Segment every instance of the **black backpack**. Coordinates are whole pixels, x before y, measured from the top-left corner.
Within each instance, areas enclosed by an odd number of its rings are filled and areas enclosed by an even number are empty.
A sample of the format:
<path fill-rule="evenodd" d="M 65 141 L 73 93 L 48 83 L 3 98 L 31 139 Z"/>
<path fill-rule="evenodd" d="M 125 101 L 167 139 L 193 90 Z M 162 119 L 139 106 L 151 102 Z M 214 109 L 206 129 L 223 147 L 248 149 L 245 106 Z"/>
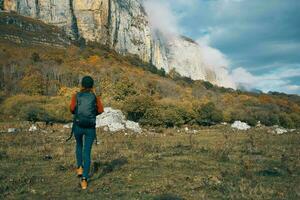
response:
<path fill-rule="evenodd" d="M 94 128 L 96 125 L 97 106 L 96 104 L 97 100 L 95 94 L 91 92 L 80 92 L 76 94 L 76 105 L 74 119 L 74 123 L 80 127 L 85 128 Z"/>

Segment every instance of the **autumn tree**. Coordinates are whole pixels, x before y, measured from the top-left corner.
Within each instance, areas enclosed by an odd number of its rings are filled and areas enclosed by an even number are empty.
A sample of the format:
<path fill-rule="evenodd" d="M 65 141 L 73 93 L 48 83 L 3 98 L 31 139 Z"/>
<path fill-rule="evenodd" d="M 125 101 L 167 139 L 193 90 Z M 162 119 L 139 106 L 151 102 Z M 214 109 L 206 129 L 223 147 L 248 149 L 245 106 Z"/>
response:
<path fill-rule="evenodd" d="M 20 82 L 20 86 L 23 92 L 30 95 L 42 95 L 44 94 L 45 86 L 43 75 L 38 71 L 28 70 L 28 71 Z"/>

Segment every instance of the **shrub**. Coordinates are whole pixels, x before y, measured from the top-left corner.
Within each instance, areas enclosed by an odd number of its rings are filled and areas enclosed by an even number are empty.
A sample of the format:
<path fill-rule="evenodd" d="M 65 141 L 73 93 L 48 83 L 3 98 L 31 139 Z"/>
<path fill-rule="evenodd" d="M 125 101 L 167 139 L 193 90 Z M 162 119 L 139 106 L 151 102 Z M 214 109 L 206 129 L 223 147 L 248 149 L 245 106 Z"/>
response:
<path fill-rule="evenodd" d="M 180 111 L 176 106 L 172 105 L 159 105 L 161 106 L 154 107 L 147 110 L 142 120 L 141 119 L 141 123 L 145 125 L 158 126 L 170 127 L 179 126 L 183 125 L 185 122 L 181 115 Z"/>
<path fill-rule="evenodd" d="M 22 111 L 23 117 L 25 120 L 34 122 L 41 121 L 50 121 L 50 117 L 46 111 L 40 107 L 30 104 L 24 107 L 23 107 Z"/>
<path fill-rule="evenodd" d="M 243 121 L 250 125 L 251 126 L 255 126 L 257 123 L 257 121 L 254 116 L 250 115 L 247 116 L 241 120 Z"/>
<path fill-rule="evenodd" d="M 143 117 L 140 121 L 142 125 L 159 126 L 163 125 L 163 121 L 161 120 L 163 117 L 161 111 L 161 109 L 157 107 L 155 107 L 147 109 L 143 116 Z"/>
<path fill-rule="evenodd" d="M 175 109 L 177 109 L 177 111 L 181 118 L 184 122 L 184 124 L 193 123 L 193 122 L 196 117 L 195 118 L 195 113 L 184 107 L 179 106 Z"/>
<path fill-rule="evenodd" d="M 281 126 L 285 128 L 293 128 L 295 127 L 294 123 L 289 115 L 288 115 L 284 113 L 285 114 L 280 114 L 279 117 L 279 121 Z"/>
<path fill-rule="evenodd" d="M 274 114 L 270 113 L 268 119 L 269 121 L 267 122 L 271 125 L 279 125 L 279 118 L 278 114 Z"/>
<path fill-rule="evenodd" d="M 196 82 L 192 85 L 192 96 L 196 98 L 200 98 L 199 99 L 206 95 L 206 89 L 201 82 L 198 81 Z"/>
<path fill-rule="evenodd" d="M 263 124 L 267 126 L 278 125 L 280 125 L 279 118 L 278 114 L 270 113 L 264 113 L 266 114 L 261 114 L 259 118 L 259 121 Z"/>
<path fill-rule="evenodd" d="M 222 111 L 217 109 L 214 103 L 212 102 L 210 102 L 198 108 L 196 108 L 197 112 L 197 119 L 198 124 L 203 125 L 211 125 L 222 122 L 223 118 Z"/>
<path fill-rule="evenodd" d="M 146 63 L 139 58 L 138 57 L 137 55 L 133 55 L 129 56 L 126 56 L 125 59 L 131 64 L 135 66 L 140 67 L 147 71 L 150 71 L 151 73 L 158 74 L 160 76 L 165 77 L 166 75 L 166 73 L 164 69 L 163 68 L 159 69 L 155 66 L 153 64 L 147 63 Z"/>
<path fill-rule="evenodd" d="M 114 99 L 117 101 L 124 100 L 129 96 L 136 95 L 137 93 L 136 88 L 133 82 L 128 79 L 127 79 L 120 81 L 115 84 L 114 87 L 115 92 Z"/>
<path fill-rule="evenodd" d="M 234 109 L 234 113 L 232 110 L 231 117 L 231 121 L 229 122 L 233 122 L 238 120 L 244 122 L 245 122 L 251 126 L 255 126 L 257 123 L 256 115 L 251 112 L 251 110 L 247 110 L 240 108 L 235 110 Z M 226 117 L 228 118 L 227 115 Z"/>
<path fill-rule="evenodd" d="M 296 128 L 300 128 L 300 115 L 295 113 L 292 113 L 290 116 L 295 125 Z"/>
<path fill-rule="evenodd" d="M 172 79 L 178 83 L 182 85 L 186 85 L 187 84 L 189 85 L 194 83 L 194 81 L 189 77 L 182 76 L 174 69 L 176 68 L 174 68 L 170 70 L 168 74 L 168 77 Z"/>
<path fill-rule="evenodd" d="M 155 89 L 160 96 L 161 97 L 163 98 L 168 97 L 175 98 L 179 98 L 180 96 L 179 94 L 181 93 L 180 89 L 177 84 L 173 81 L 168 80 L 164 80 L 162 81 L 158 81 L 156 84 Z"/>
<path fill-rule="evenodd" d="M 165 127 L 169 127 L 180 126 L 184 124 L 184 119 L 182 118 L 180 110 L 175 106 L 171 105 L 166 105 L 168 106 L 163 106 L 161 107 L 161 111 L 163 115 L 161 116 L 163 117 L 162 120 L 164 124 Z"/>
<path fill-rule="evenodd" d="M 19 96 L 14 96 L 6 99 L 2 104 L 0 109 L 4 111 L 3 114 L 5 116 L 12 116 L 16 120 L 42 121 L 49 122 L 47 121 L 60 122 L 66 122 L 71 120 L 71 115 L 68 109 L 68 104 L 67 106 L 66 98 L 62 97 L 48 98 L 41 96 L 35 96 L 17 95 Z"/>
<path fill-rule="evenodd" d="M 139 95 L 141 96 L 134 96 L 127 98 L 128 99 L 124 102 L 122 110 L 126 113 L 128 119 L 137 122 L 139 122 L 142 117 L 143 119 L 143 117 L 147 110 L 153 107 L 155 107 L 155 103 L 153 98 L 149 96 Z"/>
<path fill-rule="evenodd" d="M 28 107 L 29 105 L 38 106 L 42 104 L 45 100 L 45 98 L 41 98 L 37 96 L 15 95 L 17 96 L 10 97 L 4 100 L 1 106 L 0 110 L 2 110 L 4 115 L 8 116 L 9 115 L 16 117 L 17 117 L 21 116 L 24 112 L 24 107 Z"/>
<path fill-rule="evenodd" d="M 40 57 L 38 53 L 34 52 L 33 54 L 32 52 L 31 59 L 33 62 L 37 62 L 41 61 Z"/>
<path fill-rule="evenodd" d="M 203 84 L 205 88 L 209 90 L 214 88 L 214 85 L 211 83 L 207 81 L 204 81 Z"/>
<path fill-rule="evenodd" d="M 28 72 L 28 73 L 20 82 L 20 86 L 23 92 L 30 95 L 40 95 L 44 93 L 45 83 L 42 75 L 40 72 L 36 71 L 37 72 L 31 72 L 33 73 Z"/>

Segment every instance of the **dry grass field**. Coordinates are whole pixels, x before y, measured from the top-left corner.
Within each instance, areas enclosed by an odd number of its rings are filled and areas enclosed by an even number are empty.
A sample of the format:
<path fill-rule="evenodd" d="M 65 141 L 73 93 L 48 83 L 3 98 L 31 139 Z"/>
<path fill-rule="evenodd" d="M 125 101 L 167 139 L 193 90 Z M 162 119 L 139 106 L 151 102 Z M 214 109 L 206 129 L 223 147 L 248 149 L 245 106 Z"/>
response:
<path fill-rule="evenodd" d="M 79 186 L 79 180 L 75 175 L 75 140 L 65 143 L 70 130 L 62 129 L 62 125 L 56 125 L 36 132 L 0 133 L 0 199 L 7 199 L 130 199 L 153 199 L 159 200 L 166 199 L 170 200 L 183 199 L 189 200 L 212 199 L 300 199 L 300 137 L 299 130 L 283 135 L 268 134 L 268 128 L 254 128 L 246 132 L 233 130 L 229 126 L 201 127 L 196 128 L 198 133 L 188 133 L 182 129 L 167 129 L 145 130 L 143 134 L 120 133 L 112 134 L 99 130 L 97 134 L 100 144 L 93 146 L 92 159 L 91 180 L 87 191 L 82 191 Z M 1 131 L 11 126 L 22 128 L 29 126 L 23 123 L 13 124 L 1 123 Z"/>

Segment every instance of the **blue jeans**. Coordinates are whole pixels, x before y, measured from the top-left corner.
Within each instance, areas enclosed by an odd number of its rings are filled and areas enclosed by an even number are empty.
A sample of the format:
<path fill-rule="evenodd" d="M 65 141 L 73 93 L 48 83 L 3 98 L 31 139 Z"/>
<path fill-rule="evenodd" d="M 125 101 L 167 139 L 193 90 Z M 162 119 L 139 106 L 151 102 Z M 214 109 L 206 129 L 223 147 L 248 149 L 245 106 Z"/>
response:
<path fill-rule="evenodd" d="M 94 128 L 82 128 L 74 124 L 75 128 L 74 126 L 73 132 L 76 140 L 76 151 L 77 167 L 83 166 L 83 178 L 89 179 L 89 173 L 91 161 L 91 153 L 92 145 L 96 136 L 96 129 Z"/>

